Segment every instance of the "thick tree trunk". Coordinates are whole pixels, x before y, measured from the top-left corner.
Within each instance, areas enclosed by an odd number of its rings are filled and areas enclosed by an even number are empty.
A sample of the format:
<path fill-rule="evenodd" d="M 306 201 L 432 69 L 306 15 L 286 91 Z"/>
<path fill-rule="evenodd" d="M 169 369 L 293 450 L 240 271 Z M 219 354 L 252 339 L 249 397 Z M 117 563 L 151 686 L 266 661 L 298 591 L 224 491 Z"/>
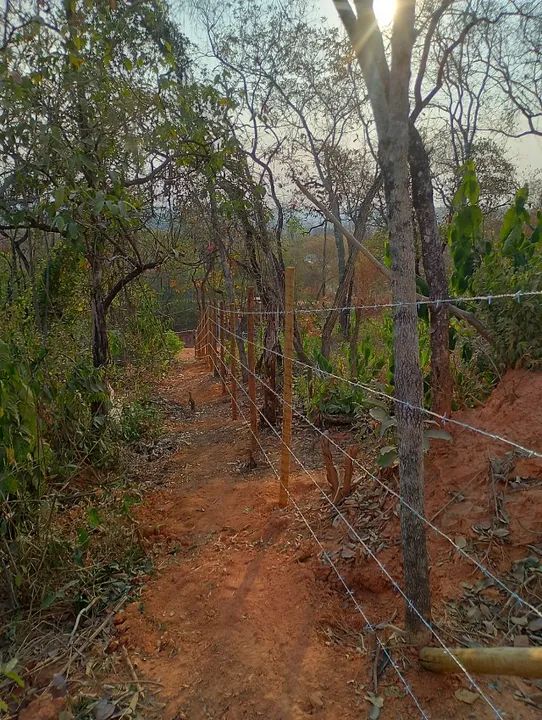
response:
<path fill-rule="evenodd" d="M 424 640 L 426 624 L 430 618 L 430 596 L 424 515 L 423 434 L 421 411 L 416 409 L 422 403 L 422 381 L 419 363 L 419 343 L 417 330 L 415 256 L 411 200 L 409 192 L 408 148 L 409 144 L 409 99 L 408 95 L 414 30 L 415 0 L 403 0 L 396 8 L 391 41 L 392 70 L 388 66 L 383 40 L 370 2 L 356 3 L 357 17 L 349 4 L 335 0 L 335 5 L 349 35 L 366 83 L 379 139 L 379 155 L 382 169 L 388 209 L 392 266 L 393 301 L 400 304 L 394 312 L 394 331 L 395 387 L 401 504 L 401 530 L 404 567 L 404 589 L 408 600 L 406 604 L 406 622 L 408 630 L 415 640 Z"/>
<path fill-rule="evenodd" d="M 438 300 L 448 297 L 448 284 L 443 249 L 438 227 L 434 204 L 430 165 L 428 156 L 421 137 L 414 125 L 410 123 L 409 138 L 409 159 L 412 182 L 413 202 L 421 237 L 423 266 L 431 300 Z M 430 320 L 430 327 L 432 410 L 440 414 L 450 415 L 453 386 L 449 355 L 449 309 L 446 303 L 441 306 L 433 305 L 429 306 Z"/>
<path fill-rule="evenodd" d="M 414 0 L 397 8 L 392 37 L 392 63 L 389 92 L 389 123 L 381 136 L 380 151 L 389 210 L 393 301 L 398 304 L 394 314 L 394 374 L 400 478 L 400 494 L 404 502 L 401 506 L 401 527 L 405 591 L 409 601 L 406 606 L 406 625 L 412 635 L 427 636 L 427 630 L 423 620 L 429 620 L 431 611 L 425 525 L 424 520 L 423 429 L 421 411 L 417 409 L 422 405 L 422 379 L 419 363 L 419 341 L 417 327 L 415 257 L 414 234 L 412 224 L 412 204 L 409 192 L 408 148 L 409 144 L 408 97 L 411 51 L 413 39 Z"/>

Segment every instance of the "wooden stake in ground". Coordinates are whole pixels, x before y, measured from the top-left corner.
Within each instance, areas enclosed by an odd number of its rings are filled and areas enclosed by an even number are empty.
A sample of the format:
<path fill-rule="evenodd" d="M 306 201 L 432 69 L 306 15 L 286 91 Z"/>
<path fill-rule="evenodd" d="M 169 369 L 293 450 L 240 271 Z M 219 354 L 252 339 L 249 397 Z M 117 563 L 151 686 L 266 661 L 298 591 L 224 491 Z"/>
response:
<path fill-rule="evenodd" d="M 232 419 L 237 420 L 238 416 L 237 393 L 237 371 L 236 354 L 237 348 L 235 334 L 235 321 L 236 315 L 235 310 L 235 306 L 232 302 L 230 305 L 230 312 L 228 315 L 229 321 L 230 341 L 230 345 L 229 349 L 230 353 L 230 383 L 231 403 Z"/>
<path fill-rule="evenodd" d="M 209 307 L 206 311 L 205 338 L 206 348 L 206 355 L 208 367 L 211 372 L 213 369 L 212 342 L 211 330 L 212 326 L 212 312 Z"/>
<path fill-rule="evenodd" d="M 214 377 L 219 377 L 219 365 L 217 343 L 218 330 L 217 327 L 218 324 L 217 319 L 217 311 L 216 307 L 212 307 L 211 310 L 211 353 L 213 369 L 213 373 Z"/>
<path fill-rule="evenodd" d="M 483 648 L 454 648 L 447 651 L 441 648 L 425 647 L 420 649 L 420 660 L 423 667 L 428 670 L 440 673 L 452 673 L 463 672 L 450 653 L 459 661 L 466 670 L 476 674 L 509 675 L 528 678 L 542 678 L 542 648 L 517 648 L 505 647 Z"/>
<path fill-rule="evenodd" d="M 252 453 L 256 452 L 257 445 L 258 423 L 258 415 L 256 399 L 255 352 L 255 316 L 254 287 L 248 288 L 247 307 L 247 324 L 248 338 L 247 347 L 249 374 L 248 379 L 248 390 L 250 401 L 251 442 L 250 448 Z"/>
<path fill-rule="evenodd" d="M 218 338 L 220 346 L 220 362 L 222 386 L 222 395 L 226 395 L 226 381 L 227 371 L 224 354 L 225 332 L 225 319 L 224 304 L 223 300 L 220 304 L 219 320 L 220 319 Z"/>
<path fill-rule="evenodd" d="M 194 344 L 194 352 L 195 358 L 199 358 L 199 345 L 200 341 L 201 323 L 201 317 L 200 317 L 195 331 Z"/>
<path fill-rule="evenodd" d="M 285 306 L 284 339 L 284 368 L 282 446 L 281 456 L 280 477 L 279 507 L 286 507 L 288 499 L 287 489 L 288 489 L 290 465 L 290 449 L 292 442 L 292 402 L 293 398 L 292 379 L 293 351 L 294 305 L 294 288 L 295 268 L 289 266 L 285 271 Z"/>

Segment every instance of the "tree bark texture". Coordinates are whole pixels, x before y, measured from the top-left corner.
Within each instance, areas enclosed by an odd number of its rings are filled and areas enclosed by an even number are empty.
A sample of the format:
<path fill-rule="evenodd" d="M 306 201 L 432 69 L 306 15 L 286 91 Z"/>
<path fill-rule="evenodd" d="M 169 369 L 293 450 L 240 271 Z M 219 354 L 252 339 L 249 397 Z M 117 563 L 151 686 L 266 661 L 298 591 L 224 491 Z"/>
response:
<path fill-rule="evenodd" d="M 424 516 L 423 431 L 421 412 L 415 408 L 422 405 L 422 379 L 419 364 L 419 342 L 417 328 L 415 258 L 414 236 L 412 222 L 412 203 L 409 190 L 409 87 L 412 49 L 414 38 L 415 0 L 403 0 L 396 8 L 391 41 L 391 70 L 388 65 L 383 41 L 370 0 L 356 2 L 357 18 L 349 4 L 335 0 L 335 5 L 349 35 L 364 77 L 375 121 L 379 142 L 379 154 L 388 209 L 392 271 L 392 290 L 394 303 L 401 303 L 394 311 L 394 371 L 401 502 L 401 531 L 404 568 L 404 589 L 406 597 L 406 623 L 409 633 L 417 640 L 424 640 L 426 624 L 430 618 L 430 593 Z"/>
<path fill-rule="evenodd" d="M 413 202 L 421 238 L 424 273 L 429 287 L 429 295 L 431 300 L 448 298 L 448 284 L 442 243 L 435 211 L 429 159 L 421 137 L 414 125 L 410 123 L 409 142 L 409 159 L 412 182 Z M 442 415 L 449 415 L 451 411 L 453 384 L 450 366 L 449 349 L 449 309 L 447 304 L 429 306 L 430 323 L 431 374 L 432 410 Z"/>

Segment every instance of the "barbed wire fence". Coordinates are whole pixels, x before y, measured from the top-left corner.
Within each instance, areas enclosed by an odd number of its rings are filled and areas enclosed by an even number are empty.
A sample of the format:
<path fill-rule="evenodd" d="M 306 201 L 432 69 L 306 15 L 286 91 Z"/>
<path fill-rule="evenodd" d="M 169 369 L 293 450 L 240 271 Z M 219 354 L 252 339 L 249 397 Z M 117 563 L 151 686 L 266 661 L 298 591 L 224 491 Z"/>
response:
<path fill-rule="evenodd" d="M 476 680 L 463 661 L 464 650 L 454 651 L 447 645 L 435 623 L 426 619 L 378 555 L 366 542 L 341 510 L 337 501 L 325 490 L 292 447 L 291 423 L 284 425 L 282 435 L 259 407 L 256 400 L 256 385 L 273 395 L 283 409 L 283 417 L 295 416 L 319 436 L 327 441 L 361 472 L 395 498 L 401 506 L 418 517 L 433 532 L 450 544 L 455 552 L 471 564 L 504 593 L 517 607 L 521 606 L 537 618 L 542 618 L 542 609 L 520 595 L 432 521 L 417 511 L 388 483 L 345 450 L 298 408 L 291 394 L 293 365 L 317 373 L 319 377 L 346 383 L 371 395 L 395 403 L 402 402 L 385 391 L 308 364 L 295 357 L 291 343 L 292 327 L 288 317 L 300 313 L 385 309 L 398 307 L 397 303 L 354 305 L 341 308 L 299 308 L 286 301 L 284 309 L 273 312 L 257 310 L 254 305 L 254 292 L 251 288 L 247 308 L 241 308 L 210 305 L 201 319 L 196 332 L 196 357 L 205 358 L 210 371 L 221 381 L 223 394 L 230 394 L 232 418 L 237 420 L 239 413 L 251 432 L 251 451 L 258 447 L 278 481 L 280 497 L 289 501 L 321 551 L 323 560 L 328 563 L 364 621 L 366 630 L 374 633 L 379 647 L 394 669 L 421 716 L 428 717 L 404 675 L 369 620 L 367 613 L 351 589 L 288 486 L 289 463 L 290 457 L 317 489 L 325 502 L 389 583 L 421 621 L 434 640 L 485 702 L 496 718 L 503 718 L 502 712 Z M 439 421 L 443 426 L 452 425 L 513 448 L 521 457 L 542 458 L 541 451 L 525 446 L 516 440 L 432 411 L 405 403 L 410 407 Z M 290 345 L 285 335 L 285 353 L 271 349 L 256 340 L 255 322 L 258 318 L 263 321 L 268 315 L 285 316 L 287 331 L 290 335 Z M 282 363 L 284 374 L 282 393 L 268 383 L 255 371 L 255 351 L 272 353 Z M 424 298 L 417 305 L 466 302 L 490 302 L 503 299 L 513 299 L 520 302 L 523 297 L 540 296 L 542 291 L 519 292 L 432 301 Z M 281 465 L 279 473 L 260 441 L 259 425 L 265 423 L 278 440 L 281 448 Z M 248 346 L 248 362 L 242 362 L 238 349 L 241 344 Z M 239 317 L 247 317 L 248 332 L 239 334 Z M 243 411 L 238 392 L 247 400 L 250 412 L 249 419 Z M 248 379 L 248 392 L 239 376 Z M 537 662 L 542 662 L 542 654 Z"/>

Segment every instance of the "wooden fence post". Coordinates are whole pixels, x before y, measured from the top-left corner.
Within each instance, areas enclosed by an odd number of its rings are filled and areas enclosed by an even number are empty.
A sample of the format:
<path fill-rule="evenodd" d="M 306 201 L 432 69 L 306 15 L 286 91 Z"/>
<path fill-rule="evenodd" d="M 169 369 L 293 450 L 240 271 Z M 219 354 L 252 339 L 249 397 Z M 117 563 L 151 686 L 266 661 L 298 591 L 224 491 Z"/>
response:
<path fill-rule="evenodd" d="M 294 289 L 295 267 L 286 267 L 285 272 L 285 301 L 284 332 L 284 367 L 283 400 L 282 447 L 281 457 L 280 476 L 279 507 L 286 507 L 288 500 L 288 489 L 290 466 L 290 450 L 292 442 L 292 404 L 293 398 L 292 377 L 294 310 Z"/>
<path fill-rule="evenodd" d="M 247 331 L 248 339 L 247 343 L 248 365 L 249 369 L 248 382 L 248 390 L 250 401 L 251 442 L 251 452 L 254 453 L 257 447 L 258 423 L 258 412 L 256 396 L 256 382 L 255 367 L 256 363 L 255 352 L 255 312 L 254 291 L 254 287 L 249 287 L 247 299 Z"/>
<path fill-rule="evenodd" d="M 236 334 L 235 321 L 236 316 L 234 303 L 230 303 L 229 321 L 230 339 L 230 381 L 231 403 L 232 419 L 237 420 L 238 416 L 237 393 L 237 379 L 236 374 L 237 370 L 236 363 L 236 350 L 237 348 L 235 334 Z"/>
<path fill-rule="evenodd" d="M 214 305 L 211 310 L 211 349 L 212 357 L 213 373 L 214 377 L 219 377 L 219 366 L 218 357 L 217 338 L 218 334 L 217 325 L 217 309 Z"/>
<path fill-rule="evenodd" d="M 218 334 L 220 345 L 220 365 L 221 371 L 222 391 L 222 395 L 225 395 L 227 391 L 226 386 L 226 380 L 227 370 L 225 362 L 224 343 L 226 342 L 225 335 L 225 324 L 224 302 L 220 302 L 219 321 L 220 325 Z"/>
<path fill-rule="evenodd" d="M 212 328 L 212 311 L 210 307 L 207 308 L 206 317 L 205 339 L 206 343 L 206 354 L 207 364 L 210 371 L 214 370 L 213 369 L 212 346 L 211 326 Z"/>

